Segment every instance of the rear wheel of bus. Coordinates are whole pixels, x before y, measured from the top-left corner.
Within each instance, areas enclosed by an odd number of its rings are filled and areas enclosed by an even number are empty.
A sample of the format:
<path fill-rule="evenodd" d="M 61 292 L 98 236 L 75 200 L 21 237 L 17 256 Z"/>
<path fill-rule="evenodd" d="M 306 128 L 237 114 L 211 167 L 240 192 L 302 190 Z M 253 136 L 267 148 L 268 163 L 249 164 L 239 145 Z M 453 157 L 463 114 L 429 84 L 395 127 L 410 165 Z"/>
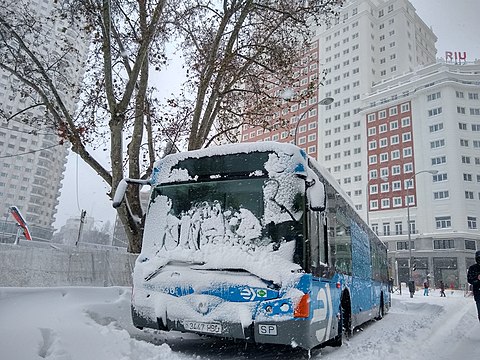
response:
<path fill-rule="evenodd" d="M 332 346 L 337 347 L 341 346 L 344 338 L 348 339 L 351 334 L 351 308 L 350 299 L 348 293 L 343 293 L 339 310 L 338 311 L 339 318 L 338 323 L 338 335 L 328 342 L 328 345 Z"/>

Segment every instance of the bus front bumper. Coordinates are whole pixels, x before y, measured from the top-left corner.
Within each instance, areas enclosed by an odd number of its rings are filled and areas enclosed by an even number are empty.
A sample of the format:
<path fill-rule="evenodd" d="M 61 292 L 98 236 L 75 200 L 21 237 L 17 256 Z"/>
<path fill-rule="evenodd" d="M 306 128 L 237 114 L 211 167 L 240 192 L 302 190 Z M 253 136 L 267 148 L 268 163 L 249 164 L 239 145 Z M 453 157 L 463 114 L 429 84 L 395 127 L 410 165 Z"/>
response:
<path fill-rule="evenodd" d="M 231 323 L 223 321 L 220 323 L 221 329 L 202 329 L 196 328 L 188 321 L 166 319 L 166 321 L 160 318 L 154 319 L 149 318 L 143 315 L 132 306 L 132 318 L 134 326 L 141 329 L 148 328 L 166 331 L 174 331 L 219 337 L 229 339 L 237 339 L 249 342 L 285 345 L 289 345 L 306 349 L 310 349 L 318 345 L 319 343 L 308 319 L 294 319 L 278 321 L 260 321 L 252 322 L 248 327 L 244 327 L 239 323 Z"/>

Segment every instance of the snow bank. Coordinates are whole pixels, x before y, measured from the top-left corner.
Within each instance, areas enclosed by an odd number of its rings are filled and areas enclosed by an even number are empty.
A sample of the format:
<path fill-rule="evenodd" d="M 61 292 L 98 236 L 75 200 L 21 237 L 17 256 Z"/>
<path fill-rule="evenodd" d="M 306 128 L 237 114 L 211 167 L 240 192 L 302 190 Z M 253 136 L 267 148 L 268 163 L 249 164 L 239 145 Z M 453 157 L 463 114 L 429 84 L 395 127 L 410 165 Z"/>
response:
<path fill-rule="evenodd" d="M 146 360 L 209 359 L 213 360 L 252 359 L 305 359 L 302 353 L 288 347 L 248 345 L 188 334 L 173 332 L 142 332 L 132 327 L 130 317 L 130 289 L 121 287 L 101 288 L 69 288 L 0 288 L 0 359 L 101 360 Z M 473 298 L 463 296 L 462 292 L 447 292 L 447 298 L 440 298 L 438 290 L 427 297 L 416 295 L 411 300 L 408 294 L 393 295 L 393 305 L 388 314 L 380 321 L 373 321 L 355 330 L 353 336 L 339 348 L 326 347 L 312 350 L 312 359 L 325 360 L 370 360 L 374 359 L 407 360 L 434 359 L 438 360 L 457 359 L 477 359 L 480 340 L 480 327 Z"/>

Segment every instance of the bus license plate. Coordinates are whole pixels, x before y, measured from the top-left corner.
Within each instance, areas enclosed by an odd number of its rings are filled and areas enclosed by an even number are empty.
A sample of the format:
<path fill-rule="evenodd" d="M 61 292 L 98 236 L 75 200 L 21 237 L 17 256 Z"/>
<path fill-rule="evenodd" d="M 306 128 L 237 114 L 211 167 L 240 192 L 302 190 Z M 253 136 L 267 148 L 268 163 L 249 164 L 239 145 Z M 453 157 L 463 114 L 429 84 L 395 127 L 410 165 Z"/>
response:
<path fill-rule="evenodd" d="M 259 333 L 260 335 L 275 336 L 277 335 L 277 326 L 275 325 L 259 325 Z"/>
<path fill-rule="evenodd" d="M 208 323 L 192 321 L 184 321 L 184 327 L 186 330 L 199 332 L 213 334 L 221 334 L 222 330 L 221 325 L 220 323 Z"/>

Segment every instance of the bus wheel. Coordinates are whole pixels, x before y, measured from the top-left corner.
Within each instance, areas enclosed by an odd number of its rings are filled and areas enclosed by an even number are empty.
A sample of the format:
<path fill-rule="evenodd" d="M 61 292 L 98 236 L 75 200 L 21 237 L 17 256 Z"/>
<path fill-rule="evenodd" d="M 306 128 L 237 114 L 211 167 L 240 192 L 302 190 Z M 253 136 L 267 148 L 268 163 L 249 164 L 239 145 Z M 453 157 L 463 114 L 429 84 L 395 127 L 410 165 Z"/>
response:
<path fill-rule="evenodd" d="M 351 334 L 351 312 L 350 303 L 347 295 L 344 294 L 342 297 L 341 303 L 338 314 L 339 314 L 338 327 L 338 335 L 336 336 L 328 342 L 328 345 L 338 347 L 342 345 L 344 337 L 348 339 Z"/>

